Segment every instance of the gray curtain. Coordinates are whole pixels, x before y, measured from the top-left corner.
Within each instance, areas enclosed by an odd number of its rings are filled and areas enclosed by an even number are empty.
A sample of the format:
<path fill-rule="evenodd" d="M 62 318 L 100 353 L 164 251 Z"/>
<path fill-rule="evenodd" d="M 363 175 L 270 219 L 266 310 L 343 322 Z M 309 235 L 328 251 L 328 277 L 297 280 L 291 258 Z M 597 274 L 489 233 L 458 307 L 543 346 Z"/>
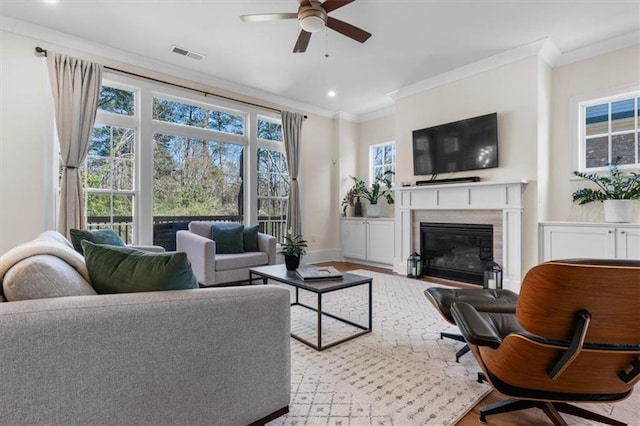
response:
<path fill-rule="evenodd" d="M 97 105 L 102 79 L 103 67 L 98 64 L 49 51 L 47 55 L 48 70 L 53 94 L 56 127 L 60 147 L 62 174 L 59 206 L 58 231 L 68 237 L 70 228 L 84 229 L 85 225 L 83 195 L 79 169 L 86 157 L 95 120 Z"/>
<path fill-rule="evenodd" d="M 282 111 L 282 126 L 287 165 L 291 182 L 289 196 L 287 215 L 287 229 L 291 231 L 292 236 L 302 235 L 302 227 L 300 201 L 300 193 L 298 179 L 300 156 L 301 133 L 302 123 L 304 119 L 303 115 L 286 111 Z"/>

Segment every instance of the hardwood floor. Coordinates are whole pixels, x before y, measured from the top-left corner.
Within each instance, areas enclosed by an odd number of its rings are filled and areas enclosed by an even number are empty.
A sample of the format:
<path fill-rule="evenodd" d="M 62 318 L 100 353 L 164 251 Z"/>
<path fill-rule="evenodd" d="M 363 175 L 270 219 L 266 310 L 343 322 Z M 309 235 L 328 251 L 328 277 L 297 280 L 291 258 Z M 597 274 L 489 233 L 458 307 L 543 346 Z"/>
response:
<path fill-rule="evenodd" d="M 488 417 L 485 424 L 491 426 L 522 425 L 551 425 L 552 423 L 541 410 L 535 409 L 529 409 L 511 413 L 506 413 Z M 492 392 L 481 401 L 455 425 L 460 426 L 476 426 L 483 423 L 479 423 L 479 410 L 482 406 L 506 399 L 495 392 Z M 339 270 L 344 272 L 359 269 L 369 270 L 375 272 L 393 274 L 390 269 L 377 268 L 359 264 L 344 262 L 326 262 L 318 265 L 328 266 L 332 266 Z M 460 287 L 466 287 L 466 285 L 458 283 L 440 280 L 443 284 L 452 285 Z M 437 279 L 430 278 L 429 281 L 433 283 Z M 470 353 L 464 356 L 472 356 Z"/>

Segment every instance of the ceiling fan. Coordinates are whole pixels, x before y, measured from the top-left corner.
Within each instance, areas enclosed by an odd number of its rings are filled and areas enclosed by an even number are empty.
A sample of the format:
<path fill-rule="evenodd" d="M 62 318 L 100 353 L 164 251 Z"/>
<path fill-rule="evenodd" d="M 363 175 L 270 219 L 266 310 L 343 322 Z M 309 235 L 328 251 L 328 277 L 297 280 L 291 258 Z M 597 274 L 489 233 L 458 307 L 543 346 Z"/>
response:
<path fill-rule="evenodd" d="M 372 35 L 361 29 L 343 21 L 328 16 L 328 13 L 332 11 L 355 1 L 356 0 L 328 0 L 321 2 L 318 0 L 298 0 L 300 5 L 297 13 L 277 13 L 259 14 L 241 15 L 240 19 L 245 22 L 253 22 L 292 19 L 298 19 L 300 24 L 301 30 L 293 50 L 294 53 L 301 53 L 306 51 L 312 33 L 320 31 L 327 27 L 359 42 L 363 43 Z"/>

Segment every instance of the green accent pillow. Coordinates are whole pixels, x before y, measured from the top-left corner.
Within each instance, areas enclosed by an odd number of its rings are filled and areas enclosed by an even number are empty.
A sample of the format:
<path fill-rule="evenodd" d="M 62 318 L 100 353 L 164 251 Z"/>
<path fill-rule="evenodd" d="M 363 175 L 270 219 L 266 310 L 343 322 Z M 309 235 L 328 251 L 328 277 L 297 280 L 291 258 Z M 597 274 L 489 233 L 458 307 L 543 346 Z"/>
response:
<path fill-rule="evenodd" d="M 96 244 L 85 240 L 81 243 L 84 250 L 86 264 L 92 284 L 98 294 L 124 293 L 152 291 L 191 289 L 199 287 L 187 256 L 184 252 L 161 253 L 145 251 L 131 248 Z"/>
<path fill-rule="evenodd" d="M 125 243 L 115 231 L 108 227 L 97 230 L 88 230 L 70 229 L 70 234 L 72 243 L 75 250 L 81 254 L 84 254 L 81 243 L 84 239 L 95 244 L 106 244 L 115 246 L 124 247 Z"/>
<path fill-rule="evenodd" d="M 244 243 L 243 232 L 244 226 L 241 224 L 214 224 L 212 226 L 211 239 L 216 242 L 216 254 L 223 254 L 244 253 Z"/>
<path fill-rule="evenodd" d="M 243 246 L 244 252 L 254 252 L 259 251 L 258 246 L 258 224 L 253 226 L 245 226 L 243 230 Z"/>

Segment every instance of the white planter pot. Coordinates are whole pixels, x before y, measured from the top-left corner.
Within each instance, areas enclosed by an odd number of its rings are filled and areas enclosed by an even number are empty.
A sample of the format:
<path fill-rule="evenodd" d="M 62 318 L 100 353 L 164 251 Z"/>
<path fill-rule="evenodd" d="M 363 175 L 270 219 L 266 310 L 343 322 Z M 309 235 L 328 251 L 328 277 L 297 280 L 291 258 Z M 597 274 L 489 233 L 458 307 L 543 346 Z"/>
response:
<path fill-rule="evenodd" d="M 375 218 L 380 217 L 381 208 L 380 204 L 370 204 L 366 206 L 367 210 L 367 217 Z"/>
<path fill-rule="evenodd" d="M 603 200 L 604 208 L 604 214 L 605 222 L 619 223 L 632 222 L 633 220 L 633 204 L 634 200 L 623 199 L 619 200 Z"/>

